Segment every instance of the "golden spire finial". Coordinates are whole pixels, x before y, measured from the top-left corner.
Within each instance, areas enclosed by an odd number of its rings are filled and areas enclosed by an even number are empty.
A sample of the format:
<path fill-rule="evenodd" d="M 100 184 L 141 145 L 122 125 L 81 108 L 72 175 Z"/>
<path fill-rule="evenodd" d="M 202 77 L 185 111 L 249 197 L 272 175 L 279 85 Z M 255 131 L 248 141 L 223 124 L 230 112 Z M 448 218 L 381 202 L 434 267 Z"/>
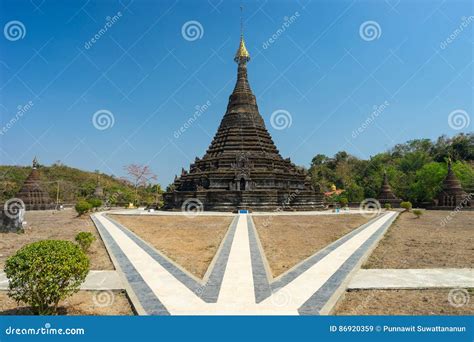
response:
<path fill-rule="evenodd" d="M 243 13 L 242 15 L 243 10 L 243 6 L 241 4 L 240 8 L 241 12 L 241 29 L 240 27 L 241 34 L 239 47 L 235 55 L 234 60 L 235 62 L 239 64 L 248 62 L 250 59 L 250 55 L 245 45 L 245 43 L 243 33 Z"/>

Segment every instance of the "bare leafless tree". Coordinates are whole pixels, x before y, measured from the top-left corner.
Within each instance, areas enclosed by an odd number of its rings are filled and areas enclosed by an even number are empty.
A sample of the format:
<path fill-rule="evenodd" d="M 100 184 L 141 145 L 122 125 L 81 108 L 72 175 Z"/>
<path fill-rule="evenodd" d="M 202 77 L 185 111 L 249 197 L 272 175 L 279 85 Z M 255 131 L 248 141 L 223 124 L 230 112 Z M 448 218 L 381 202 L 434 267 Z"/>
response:
<path fill-rule="evenodd" d="M 127 176 L 126 180 L 132 184 L 135 190 L 135 201 L 138 202 L 138 188 L 141 186 L 146 186 L 157 180 L 157 175 L 152 172 L 151 168 L 147 165 L 134 164 L 130 164 L 123 167 L 126 172 Z"/>

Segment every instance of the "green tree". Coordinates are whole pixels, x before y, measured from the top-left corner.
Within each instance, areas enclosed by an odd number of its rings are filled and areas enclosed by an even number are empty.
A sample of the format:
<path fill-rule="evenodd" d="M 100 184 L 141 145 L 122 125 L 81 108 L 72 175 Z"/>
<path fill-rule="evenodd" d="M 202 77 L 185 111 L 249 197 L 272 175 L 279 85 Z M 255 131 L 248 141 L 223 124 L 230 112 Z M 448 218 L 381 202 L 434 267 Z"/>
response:
<path fill-rule="evenodd" d="M 60 301 L 77 292 L 80 285 L 85 279 L 89 271 L 89 260 L 79 246 L 69 241 L 45 240 L 26 245 L 14 255 L 7 259 L 5 266 L 5 272 L 9 282 L 9 289 L 8 296 L 19 302 L 23 302 L 30 306 L 34 314 L 42 315 L 55 314 Z"/>
<path fill-rule="evenodd" d="M 96 239 L 94 235 L 90 232 L 80 232 L 76 235 L 75 240 L 84 252 L 88 251 L 91 245 Z"/>
<path fill-rule="evenodd" d="M 88 202 L 84 200 L 80 200 L 76 203 L 75 208 L 75 209 L 78 214 L 78 216 L 80 216 L 86 213 L 92 209 L 92 205 Z"/>

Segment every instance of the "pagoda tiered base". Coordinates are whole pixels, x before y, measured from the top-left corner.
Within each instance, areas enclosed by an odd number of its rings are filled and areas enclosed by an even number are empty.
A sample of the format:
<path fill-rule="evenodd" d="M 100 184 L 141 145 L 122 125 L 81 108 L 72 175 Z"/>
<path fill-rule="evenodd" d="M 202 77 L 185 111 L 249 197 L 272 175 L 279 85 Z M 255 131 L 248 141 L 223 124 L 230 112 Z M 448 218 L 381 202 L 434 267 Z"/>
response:
<path fill-rule="evenodd" d="M 252 211 L 302 211 L 321 210 L 324 208 L 322 195 L 309 190 L 290 192 L 292 191 L 266 190 L 232 191 L 227 190 L 205 190 L 201 191 L 177 191 L 165 194 L 165 201 L 166 205 L 164 209 L 173 210 L 180 210 L 186 200 L 198 200 L 202 205 L 202 209 L 208 211 L 224 211 L 231 212 L 236 210 L 245 209 Z"/>
<path fill-rule="evenodd" d="M 381 205 L 382 209 L 387 203 L 390 204 L 391 208 L 400 208 L 400 203 L 403 201 L 400 199 L 381 199 L 379 198 L 378 200 Z"/>

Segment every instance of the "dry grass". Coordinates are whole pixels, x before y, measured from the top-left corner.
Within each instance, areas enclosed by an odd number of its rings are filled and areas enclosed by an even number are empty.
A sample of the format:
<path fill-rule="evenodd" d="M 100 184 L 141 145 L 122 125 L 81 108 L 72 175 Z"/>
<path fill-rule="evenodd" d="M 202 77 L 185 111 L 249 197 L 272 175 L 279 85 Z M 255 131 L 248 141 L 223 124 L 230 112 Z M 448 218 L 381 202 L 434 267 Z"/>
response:
<path fill-rule="evenodd" d="M 411 213 L 403 213 L 389 229 L 386 234 L 363 267 L 368 268 L 395 268 L 399 269 L 420 268 L 458 268 L 473 267 L 474 253 L 474 212 L 459 212 L 454 215 L 452 220 L 445 226 L 441 226 L 442 220 L 451 213 L 447 211 L 424 211 L 423 215 L 418 219 Z"/>
<path fill-rule="evenodd" d="M 98 292 L 94 291 L 79 291 L 79 292 L 61 302 L 58 312 L 61 315 L 134 315 L 132 307 L 124 291 L 113 291 L 113 298 L 114 299 L 107 302 L 111 304 L 107 306 L 102 306 L 100 300 L 93 301 Z M 15 301 L 8 297 L 6 291 L 0 291 L 0 315 L 31 315 L 30 309 L 24 305 L 18 305 Z"/>
<path fill-rule="evenodd" d="M 357 214 L 341 214 L 341 215 L 287 216 L 253 216 L 254 221 L 267 259 L 274 278 L 285 272 L 298 263 L 312 255 L 319 250 L 368 221 L 369 219 Z"/>
<path fill-rule="evenodd" d="M 119 222 L 177 263 L 194 275 L 199 278 L 203 278 L 233 218 L 224 216 L 197 216 L 192 218 L 183 216 L 160 216 L 156 215 L 150 216 L 139 215 L 135 216 L 129 215 L 110 215 L 111 218 Z"/>
<path fill-rule="evenodd" d="M 88 216 L 80 217 L 71 209 L 67 209 L 62 211 L 27 211 L 25 217 L 27 223 L 27 227 L 24 234 L 8 233 L 0 233 L 0 269 L 2 269 L 7 258 L 13 254 L 24 245 L 37 241 L 49 239 L 74 241 L 75 236 L 82 231 L 93 233 L 97 240 L 92 245 L 88 252 L 91 263 L 90 268 L 93 270 L 113 270 L 114 267 L 106 250 L 105 246 L 100 237 L 94 224 Z"/>
<path fill-rule="evenodd" d="M 336 315 L 474 315 L 474 305 L 473 300 L 474 290 L 470 289 L 471 301 L 460 307 L 455 307 L 450 304 L 448 300 L 450 289 L 425 289 L 421 290 L 416 289 L 412 290 L 358 290 L 346 292 L 344 297 L 338 304 L 335 310 Z"/>

